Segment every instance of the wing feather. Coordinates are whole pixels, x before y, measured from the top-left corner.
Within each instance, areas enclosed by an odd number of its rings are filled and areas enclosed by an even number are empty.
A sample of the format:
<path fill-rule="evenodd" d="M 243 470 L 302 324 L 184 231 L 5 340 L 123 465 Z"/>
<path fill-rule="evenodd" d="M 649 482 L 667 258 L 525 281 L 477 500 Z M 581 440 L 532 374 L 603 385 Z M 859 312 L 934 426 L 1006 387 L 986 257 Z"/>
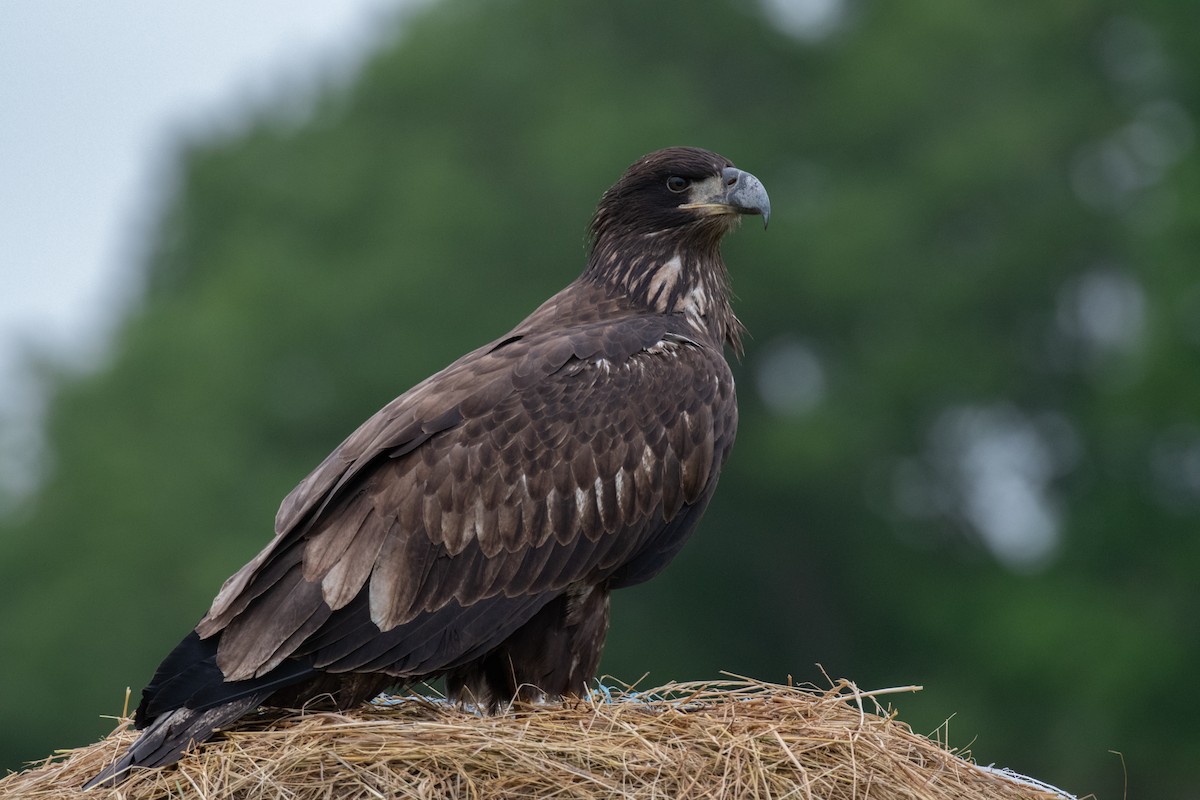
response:
<path fill-rule="evenodd" d="M 417 594 L 433 565 L 437 552 L 422 529 L 410 530 L 392 537 L 385 542 L 372 566 L 369 595 L 371 608 L 384 610 L 382 616 L 385 621 L 404 622 L 413 615 L 413 609 L 420 606 Z"/>
<path fill-rule="evenodd" d="M 301 564 L 297 563 L 276 583 L 263 593 L 254 614 L 241 614 L 223 631 L 217 654 L 217 664 L 228 681 L 246 680 L 261 676 L 280 664 L 290 653 L 281 647 L 313 614 L 320 603 L 320 585 L 303 579 Z"/>
<path fill-rule="evenodd" d="M 658 484 L 661 488 L 661 500 L 663 519 L 668 521 L 677 515 L 684 502 L 684 495 L 682 483 L 682 469 L 676 450 L 669 445 L 663 449 L 661 463 L 657 475 Z"/>
<path fill-rule="evenodd" d="M 314 536 L 307 540 L 304 557 L 304 577 L 309 580 L 315 580 L 329 572 L 344 556 L 353 543 L 361 536 L 365 536 L 364 529 L 379 525 L 375 515 L 375 510 L 370 504 L 358 503 L 341 514 L 342 522 L 324 535 Z"/>
<path fill-rule="evenodd" d="M 341 558 L 325 571 L 320 579 L 323 601 L 334 610 L 344 607 L 359 593 L 379 559 L 379 555 L 386 544 L 406 536 L 406 532 L 400 530 L 394 516 L 385 516 L 372 506 L 367 512 L 359 532 Z M 319 541 L 321 537 L 315 537 L 313 541 Z M 332 531 L 327 535 L 332 536 L 336 534 Z"/>

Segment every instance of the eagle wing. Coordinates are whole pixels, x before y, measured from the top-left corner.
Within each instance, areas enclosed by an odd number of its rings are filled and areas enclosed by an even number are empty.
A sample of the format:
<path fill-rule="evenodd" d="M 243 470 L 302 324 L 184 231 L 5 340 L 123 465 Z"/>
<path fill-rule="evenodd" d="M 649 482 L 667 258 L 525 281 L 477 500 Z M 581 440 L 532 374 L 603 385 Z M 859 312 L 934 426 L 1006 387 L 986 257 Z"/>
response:
<path fill-rule="evenodd" d="M 473 352 L 399 397 L 363 424 L 284 500 L 277 517 L 277 535 L 264 551 L 226 582 L 196 631 L 205 638 L 221 633 L 216 660 L 227 681 L 261 678 L 291 657 L 303 656 L 326 672 L 376 670 L 411 677 L 453 667 L 494 647 L 555 596 L 579 581 L 627 584 L 650 578 L 677 552 L 710 496 L 736 430 L 736 408 L 729 368 L 719 350 L 672 331 L 672 317 L 633 317 L 547 331 L 524 330 Z"/>

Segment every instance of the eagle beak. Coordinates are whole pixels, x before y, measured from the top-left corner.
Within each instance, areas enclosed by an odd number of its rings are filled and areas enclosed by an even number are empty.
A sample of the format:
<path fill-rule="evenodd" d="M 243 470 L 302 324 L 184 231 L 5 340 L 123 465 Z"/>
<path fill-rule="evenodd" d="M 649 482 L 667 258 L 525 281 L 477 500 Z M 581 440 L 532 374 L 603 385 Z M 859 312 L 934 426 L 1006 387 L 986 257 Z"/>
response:
<path fill-rule="evenodd" d="M 723 170 L 723 178 L 726 189 L 725 194 L 725 203 L 732 207 L 738 214 L 762 214 L 765 229 L 769 221 L 770 211 L 770 201 L 764 186 L 758 178 L 752 174 L 733 167 L 728 167 Z"/>
<path fill-rule="evenodd" d="M 714 177 L 696 185 L 698 197 L 694 193 L 692 202 L 679 206 L 685 209 L 693 209 L 711 215 L 731 214 L 759 214 L 763 216 L 765 229 L 769 220 L 770 212 L 770 202 L 764 186 L 758 178 L 751 174 L 733 167 L 725 167 L 720 178 Z"/>

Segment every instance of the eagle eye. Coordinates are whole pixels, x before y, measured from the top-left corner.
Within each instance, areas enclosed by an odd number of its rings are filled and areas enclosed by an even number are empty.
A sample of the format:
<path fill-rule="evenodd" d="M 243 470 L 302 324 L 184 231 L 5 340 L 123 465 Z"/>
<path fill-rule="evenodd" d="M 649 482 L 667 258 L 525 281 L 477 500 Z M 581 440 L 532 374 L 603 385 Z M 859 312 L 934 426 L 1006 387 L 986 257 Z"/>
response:
<path fill-rule="evenodd" d="M 667 179 L 667 186 L 669 190 L 675 193 L 679 193 L 685 191 L 690 185 L 690 180 L 680 176 L 672 176 Z"/>

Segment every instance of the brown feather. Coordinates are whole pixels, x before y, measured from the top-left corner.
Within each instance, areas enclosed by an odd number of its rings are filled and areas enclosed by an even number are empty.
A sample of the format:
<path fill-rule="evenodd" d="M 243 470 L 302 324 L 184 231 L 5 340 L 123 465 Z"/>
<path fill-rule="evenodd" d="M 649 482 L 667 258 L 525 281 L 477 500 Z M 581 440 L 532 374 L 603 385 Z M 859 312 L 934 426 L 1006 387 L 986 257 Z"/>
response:
<path fill-rule="evenodd" d="M 384 541 L 378 557 L 373 563 L 369 586 L 369 606 L 371 619 L 380 630 L 389 630 L 414 618 L 422 605 L 417 595 L 424 575 L 428 572 L 437 553 L 437 548 L 418 532 L 410 532 L 405 536 L 393 536 Z"/>
<path fill-rule="evenodd" d="M 363 533 L 364 528 L 372 524 L 375 510 L 371 505 L 362 503 L 354 504 L 350 503 L 341 515 L 343 520 L 340 526 L 327 526 L 308 538 L 304 553 L 304 578 L 311 581 L 320 580 L 343 558 L 353 542 Z"/>
<path fill-rule="evenodd" d="M 363 521 L 361 529 L 341 559 L 324 575 L 321 584 L 324 601 L 334 610 L 342 608 L 358 595 L 378 561 L 379 555 L 385 545 L 407 534 L 396 524 L 395 517 L 383 515 L 371 508 Z"/>
<path fill-rule="evenodd" d="M 281 649 L 281 645 L 311 618 L 317 603 L 321 602 L 319 585 L 303 579 L 302 570 L 298 563 L 257 600 L 253 608 L 254 613 L 241 614 L 223 631 L 217 658 L 217 663 L 227 680 L 234 681 L 249 679 L 267 673 L 292 653 Z"/>

